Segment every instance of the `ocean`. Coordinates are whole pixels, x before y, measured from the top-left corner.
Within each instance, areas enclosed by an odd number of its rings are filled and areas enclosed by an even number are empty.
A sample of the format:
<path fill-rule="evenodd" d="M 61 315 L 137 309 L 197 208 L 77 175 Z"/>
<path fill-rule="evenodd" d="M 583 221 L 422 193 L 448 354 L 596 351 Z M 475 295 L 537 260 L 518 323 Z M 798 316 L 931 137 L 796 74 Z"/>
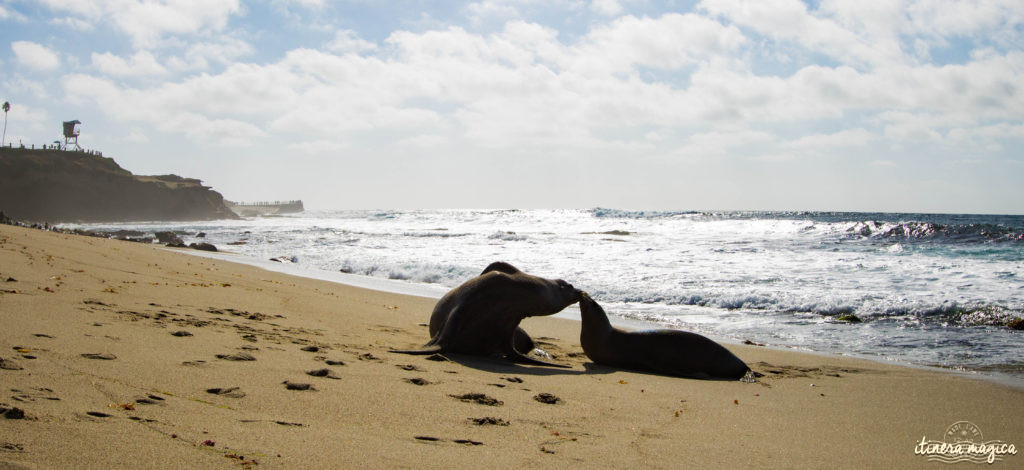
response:
<path fill-rule="evenodd" d="M 72 226 L 96 230 L 180 231 L 186 242 L 206 241 L 260 265 L 312 274 L 348 273 L 347 279 L 392 280 L 373 284 L 377 288 L 437 296 L 477 274 L 491 262 L 502 259 L 534 275 L 564 279 L 591 294 L 619 323 L 635 328 L 674 328 L 697 332 L 723 342 L 752 342 L 774 347 L 871 358 L 911 365 L 940 367 L 1024 384 L 1024 332 L 1007 328 L 1007 321 L 1024 316 L 1024 216 L 805 212 L 709 212 L 631 211 L 599 208 L 584 210 L 394 210 L 310 211 L 286 216 L 210 222 L 98 224 Z M 575 306 L 559 315 L 579 319 Z M 856 323 L 839 320 L 850 313 L 863 321 Z"/>

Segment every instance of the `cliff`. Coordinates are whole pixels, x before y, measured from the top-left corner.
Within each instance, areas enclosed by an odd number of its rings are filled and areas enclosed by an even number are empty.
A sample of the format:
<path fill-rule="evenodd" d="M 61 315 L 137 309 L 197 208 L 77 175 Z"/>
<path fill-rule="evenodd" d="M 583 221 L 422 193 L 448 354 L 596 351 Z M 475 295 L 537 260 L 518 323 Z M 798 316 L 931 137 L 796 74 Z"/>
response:
<path fill-rule="evenodd" d="M 225 206 L 222 195 L 201 184 L 200 180 L 171 175 L 153 176 L 137 176 L 119 166 L 113 159 L 83 152 L 10 148 L 0 148 L 0 209 L 12 218 L 37 222 L 106 222 L 125 221 L 238 219 L 237 215 Z"/>

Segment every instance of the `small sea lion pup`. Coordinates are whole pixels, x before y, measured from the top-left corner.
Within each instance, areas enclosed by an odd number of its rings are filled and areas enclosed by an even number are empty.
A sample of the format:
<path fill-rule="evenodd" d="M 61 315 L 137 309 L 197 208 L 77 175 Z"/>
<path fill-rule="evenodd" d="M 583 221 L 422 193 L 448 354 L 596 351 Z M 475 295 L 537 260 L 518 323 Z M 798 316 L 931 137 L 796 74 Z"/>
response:
<path fill-rule="evenodd" d="M 467 281 L 444 295 L 434 307 L 429 326 L 431 340 L 419 350 L 392 350 L 392 352 L 410 354 L 428 354 L 446 352 L 479 355 L 503 354 L 512 362 L 568 367 L 527 356 L 534 348 L 534 342 L 518 325 L 526 317 L 551 315 L 578 301 L 580 292 L 564 280 L 552 280 L 527 274 L 505 262 L 496 262 L 491 264 L 478 276 Z"/>
<path fill-rule="evenodd" d="M 628 332 L 612 327 L 603 308 L 585 292 L 580 292 L 580 304 L 582 323 L 580 341 L 585 354 L 595 363 L 615 367 L 649 371 L 661 374 L 700 379 L 741 379 L 750 368 L 741 360 L 724 347 L 705 337 L 694 333 L 669 329 L 634 331 Z"/>

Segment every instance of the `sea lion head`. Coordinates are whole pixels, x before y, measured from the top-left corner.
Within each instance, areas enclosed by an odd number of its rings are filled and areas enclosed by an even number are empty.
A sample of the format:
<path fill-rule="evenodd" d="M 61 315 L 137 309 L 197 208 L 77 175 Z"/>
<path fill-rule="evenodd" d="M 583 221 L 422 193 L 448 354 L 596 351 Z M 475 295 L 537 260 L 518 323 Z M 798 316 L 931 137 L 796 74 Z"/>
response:
<path fill-rule="evenodd" d="M 581 295 L 585 294 L 584 292 L 576 288 L 571 284 L 561 279 L 557 279 L 553 282 L 558 286 L 559 294 L 566 303 L 566 307 L 581 300 Z"/>

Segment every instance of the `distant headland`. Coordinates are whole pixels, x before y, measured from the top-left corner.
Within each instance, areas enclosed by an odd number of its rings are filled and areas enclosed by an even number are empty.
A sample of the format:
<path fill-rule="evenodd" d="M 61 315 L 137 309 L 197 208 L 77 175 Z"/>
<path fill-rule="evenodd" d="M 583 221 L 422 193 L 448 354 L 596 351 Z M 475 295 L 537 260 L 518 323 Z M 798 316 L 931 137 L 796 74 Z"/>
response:
<path fill-rule="evenodd" d="M 133 174 L 99 152 L 80 150 L 63 150 L 56 146 L 40 148 L 0 147 L 0 208 L 11 218 L 35 222 L 114 222 L 137 221 L 173 221 L 239 219 L 238 215 L 227 207 L 221 194 L 202 184 L 200 180 L 172 175 L 144 176 Z"/>
<path fill-rule="evenodd" d="M 301 200 L 280 201 L 266 202 L 238 202 L 225 200 L 225 203 L 228 208 L 237 214 L 244 217 L 269 216 L 273 216 L 282 214 L 304 212 L 304 207 Z"/>

